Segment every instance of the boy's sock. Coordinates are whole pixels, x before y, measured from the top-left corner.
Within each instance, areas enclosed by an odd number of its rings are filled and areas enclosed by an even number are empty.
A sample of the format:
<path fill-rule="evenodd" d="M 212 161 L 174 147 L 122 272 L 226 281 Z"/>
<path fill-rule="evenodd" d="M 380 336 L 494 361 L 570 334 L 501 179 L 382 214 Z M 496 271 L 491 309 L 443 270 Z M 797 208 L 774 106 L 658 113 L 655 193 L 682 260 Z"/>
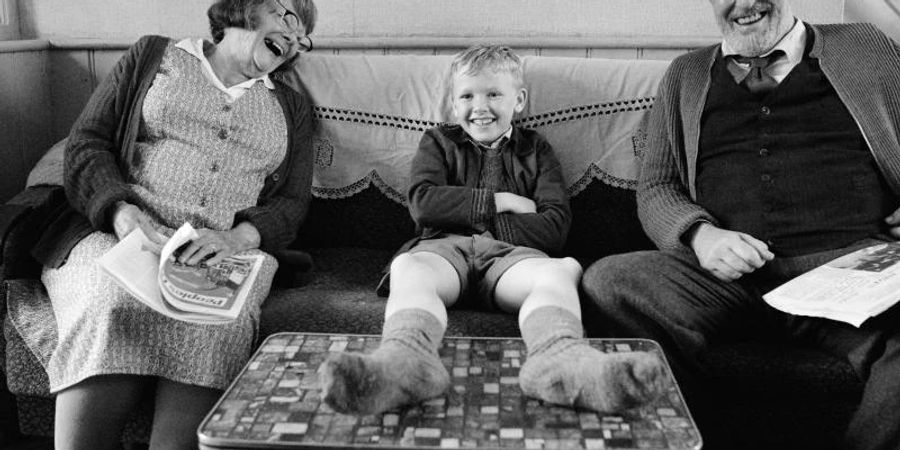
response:
<path fill-rule="evenodd" d="M 404 309 L 396 312 L 386 319 L 379 348 L 369 355 L 358 353 L 332 353 L 319 369 L 325 402 L 336 411 L 344 413 L 375 414 L 438 396 L 444 392 L 449 384 L 449 374 L 439 358 L 438 351 L 445 328 L 435 316 L 422 309 Z"/>
<path fill-rule="evenodd" d="M 552 306 L 545 306 L 532 311 L 522 324 L 521 331 L 529 354 L 519 374 L 520 386 L 525 394 L 551 403 L 579 407 L 606 412 L 620 411 L 653 399 L 666 389 L 663 363 L 653 354 L 644 352 L 604 353 L 591 347 L 583 337 L 583 330 L 580 320 L 571 312 L 563 308 Z"/>

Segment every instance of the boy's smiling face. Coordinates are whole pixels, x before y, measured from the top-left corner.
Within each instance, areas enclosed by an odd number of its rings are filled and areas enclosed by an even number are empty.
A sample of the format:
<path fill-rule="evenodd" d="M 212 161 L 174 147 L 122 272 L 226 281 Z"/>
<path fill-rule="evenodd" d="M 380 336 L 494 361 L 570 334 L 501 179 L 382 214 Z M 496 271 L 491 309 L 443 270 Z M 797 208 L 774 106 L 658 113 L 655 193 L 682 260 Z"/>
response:
<path fill-rule="evenodd" d="M 452 86 L 452 108 L 457 123 L 461 125 L 473 140 L 489 145 L 501 136 L 510 128 L 513 117 L 524 109 L 527 93 L 512 74 L 502 71 L 483 70 L 474 74 L 466 74 L 468 68 L 463 68 L 453 75 Z"/>

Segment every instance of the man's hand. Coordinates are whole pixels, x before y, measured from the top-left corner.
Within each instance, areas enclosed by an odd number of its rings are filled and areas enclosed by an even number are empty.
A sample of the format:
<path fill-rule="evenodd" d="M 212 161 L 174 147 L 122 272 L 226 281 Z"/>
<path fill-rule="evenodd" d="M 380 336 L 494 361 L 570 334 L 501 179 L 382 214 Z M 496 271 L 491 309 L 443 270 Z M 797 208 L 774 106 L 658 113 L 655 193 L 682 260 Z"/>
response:
<path fill-rule="evenodd" d="M 885 222 L 890 226 L 889 232 L 892 236 L 896 238 L 900 238 L 900 209 L 896 209 L 892 214 L 885 218 Z"/>
<path fill-rule="evenodd" d="M 709 223 L 704 222 L 694 227 L 693 234 L 690 238 L 690 246 L 694 251 L 702 267 L 710 272 L 719 279 L 727 282 L 735 280 L 762 267 L 767 262 L 774 258 L 774 254 L 769 250 L 767 244 L 747 234 L 719 228 Z"/>
<path fill-rule="evenodd" d="M 168 238 L 164 235 L 158 232 L 154 220 L 139 208 L 132 204 L 123 201 L 119 201 L 116 206 L 116 211 L 113 217 L 113 228 L 116 235 L 120 241 L 135 229 L 140 228 L 149 240 L 152 246 L 151 250 L 158 254 L 161 252 L 162 247 L 166 242 Z"/>
<path fill-rule="evenodd" d="M 261 240 L 258 230 L 248 222 L 243 222 L 230 230 L 222 231 L 207 229 L 197 229 L 199 237 L 190 242 L 178 257 L 179 262 L 189 265 L 195 265 L 204 260 L 208 265 L 213 265 L 228 257 L 245 250 L 259 247 Z"/>
<path fill-rule="evenodd" d="M 496 192 L 494 196 L 496 211 L 498 213 L 502 213 L 506 212 L 523 214 L 526 213 L 536 213 L 536 205 L 534 201 L 526 197 L 507 192 Z"/>

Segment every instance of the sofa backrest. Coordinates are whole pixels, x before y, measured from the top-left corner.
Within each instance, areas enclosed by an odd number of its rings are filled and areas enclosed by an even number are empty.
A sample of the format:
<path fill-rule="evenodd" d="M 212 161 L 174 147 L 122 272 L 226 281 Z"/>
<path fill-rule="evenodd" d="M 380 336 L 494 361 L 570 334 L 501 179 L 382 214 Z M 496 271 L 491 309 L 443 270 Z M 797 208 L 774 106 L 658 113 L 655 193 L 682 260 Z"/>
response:
<path fill-rule="evenodd" d="M 294 86 L 303 85 L 314 99 L 321 129 L 315 141 L 316 161 L 313 206 L 296 246 L 301 247 L 359 246 L 394 249 L 414 235 L 414 226 L 405 208 L 410 164 L 424 130 L 451 119 L 448 89 L 449 56 L 304 55 L 294 71 L 287 73 L 285 81 Z M 585 259 L 651 246 L 637 223 L 634 200 L 639 158 L 645 141 L 645 120 L 655 98 L 656 86 L 669 63 L 660 61 L 527 56 L 523 58 L 528 105 L 515 121 L 521 126 L 537 130 L 549 140 L 561 162 L 572 200 L 574 217 L 566 252 Z"/>

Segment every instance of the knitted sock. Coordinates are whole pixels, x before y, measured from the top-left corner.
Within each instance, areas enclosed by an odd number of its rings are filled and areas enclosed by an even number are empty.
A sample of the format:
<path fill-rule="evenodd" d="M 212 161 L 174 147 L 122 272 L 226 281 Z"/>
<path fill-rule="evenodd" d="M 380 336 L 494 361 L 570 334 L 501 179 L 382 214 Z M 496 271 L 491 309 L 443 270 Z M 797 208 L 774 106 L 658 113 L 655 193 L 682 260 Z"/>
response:
<path fill-rule="evenodd" d="M 604 412 L 620 411 L 654 399 L 665 390 L 664 365 L 654 354 L 644 352 L 604 353 L 591 347 L 583 337 L 583 329 L 578 317 L 563 308 L 548 306 L 533 310 L 522 325 L 521 331 L 529 354 L 519 374 L 520 386 L 525 394 L 551 403 L 584 408 Z"/>
<path fill-rule="evenodd" d="M 449 375 L 437 353 L 445 328 L 435 316 L 422 309 L 404 309 L 396 312 L 386 319 L 379 348 L 369 355 L 358 353 L 332 353 L 320 368 L 320 374 L 324 401 L 335 410 L 342 413 L 375 414 L 441 395 L 449 385 Z"/>

